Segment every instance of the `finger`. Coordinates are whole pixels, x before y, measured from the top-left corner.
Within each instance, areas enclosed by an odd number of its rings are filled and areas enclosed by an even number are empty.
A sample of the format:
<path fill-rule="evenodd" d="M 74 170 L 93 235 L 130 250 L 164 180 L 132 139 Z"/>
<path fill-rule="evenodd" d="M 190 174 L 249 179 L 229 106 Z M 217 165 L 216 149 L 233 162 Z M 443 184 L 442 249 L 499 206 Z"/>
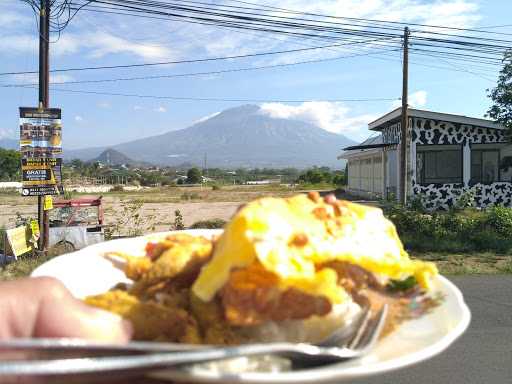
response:
<path fill-rule="evenodd" d="M 47 277 L 26 279 L 10 282 L 0 283 L 0 338 L 25 337 L 74 337 L 109 342 L 125 342 L 130 339 L 132 331 L 130 323 L 118 316 L 105 311 L 90 307 L 73 297 L 67 289 L 58 280 Z"/>

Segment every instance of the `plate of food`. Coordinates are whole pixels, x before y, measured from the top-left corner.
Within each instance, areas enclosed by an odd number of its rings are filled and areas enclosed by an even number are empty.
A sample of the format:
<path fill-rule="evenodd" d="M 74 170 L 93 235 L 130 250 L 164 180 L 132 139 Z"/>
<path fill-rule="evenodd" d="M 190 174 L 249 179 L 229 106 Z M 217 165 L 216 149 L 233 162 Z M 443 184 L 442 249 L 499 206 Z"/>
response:
<path fill-rule="evenodd" d="M 285 358 L 278 361 L 261 357 L 236 358 L 220 363 L 208 363 L 177 367 L 153 373 L 156 377 L 189 382 L 278 383 L 314 383 L 347 380 L 406 367 L 437 355 L 457 339 L 470 324 L 470 312 L 459 289 L 439 273 L 432 262 L 411 259 L 404 249 L 393 224 L 385 218 L 381 209 L 336 199 L 332 194 L 322 198 L 316 192 L 284 198 L 267 197 L 248 203 L 238 211 L 222 230 L 185 230 L 110 241 L 93 245 L 82 250 L 54 258 L 35 270 L 32 276 L 51 276 L 60 279 L 74 295 L 91 305 L 114 312 L 130 320 L 134 327 L 134 341 L 174 343 L 177 348 L 190 348 L 277 342 L 317 344 L 335 330 L 350 324 L 366 306 L 376 311 L 385 306 L 388 310 L 383 332 L 376 346 L 363 357 L 315 367 L 286 364 Z"/>

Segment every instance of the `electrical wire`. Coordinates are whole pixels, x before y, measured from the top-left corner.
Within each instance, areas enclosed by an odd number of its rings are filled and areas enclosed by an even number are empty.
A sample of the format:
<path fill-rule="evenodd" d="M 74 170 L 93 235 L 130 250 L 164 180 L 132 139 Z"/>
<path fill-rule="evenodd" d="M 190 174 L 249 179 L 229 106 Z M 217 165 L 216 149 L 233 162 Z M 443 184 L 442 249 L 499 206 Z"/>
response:
<path fill-rule="evenodd" d="M 247 54 L 217 57 L 196 59 L 180 60 L 134 64 L 128 64 L 104 66 L 84 67 L 54 69 L 50 71 L 51 73 L 60 72 L 87 71 L 92 70 L 118 69 L 125 68 L 132 68 L 158 66 L 166 65 L 185 64 L 218 61 L 256 57 L 293 53 L 303 52 L 336 47 L 341 47 L 350 45 L 367 44 L 369 41 L 359 41 L 355 42 L 334 44 L 323 46 L 318 46 L 275 51 Z M 31 71 L 1 72 L 0 76 L 30 74 L 38 73 L 38 71 L 35 70 Z"/>
<path fill-rule="evenodd" d="M 251 71 L 266 69 L 280 68 L 306 64 L 335 61 L 348 58 L 373 55 L 388 52 L 396 51 L 399 49 L 391 49 L 389 50 L 380 50 L 358 54 L 348 55 L 329 58 L 307 60 L 296 62 L 259 66 L 210 71 L 187 73 L 161 75 L 147 76 L 129 77 L 105 79 L 83 80 L 56 82 L 49 82 L 53 85 L 80 84 L 102 83 L 124 81 L 149 80 L 172 78 L 215 75 L 238 72 Z M 37 83 L 31 83 L 29 84 L 2 84 L 1 87 L 22 87 L 28 85 L 37 85 Z"/>
<path fill-rule="evenodd" d="M 286 103 L 301 103 L 314 101 L 337 102 L 370 102 L 393 101 L 400 100 L 400 98 L 358 98 L 336 99 L 299 99 L 301 100 L 293 99 L 272 99 L 228 98 L 217 98 L 195 97 L 169 96 L 165 95 L 161 96 L 157 95 L 149 95 L 125 93 L 91 91 L 68 89 L 52 88 L 53 91 L 83 94 L 88 94 L 108 96 L 114 96 L 138 98 L 151 99 L 166 99 L 180 101 L 202 101 L 225 102 L 252 102 L 261 103 L 265 102 Z M 24 86 L 27 88 L 37 89 L 33 86 Z"/>

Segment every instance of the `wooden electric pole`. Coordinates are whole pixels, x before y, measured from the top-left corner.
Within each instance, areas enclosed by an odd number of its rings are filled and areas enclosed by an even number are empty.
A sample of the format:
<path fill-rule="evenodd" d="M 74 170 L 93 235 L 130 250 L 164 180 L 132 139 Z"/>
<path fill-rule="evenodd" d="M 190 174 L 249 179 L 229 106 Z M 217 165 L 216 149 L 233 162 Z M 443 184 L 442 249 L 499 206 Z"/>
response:
<path fill-rule="evenodd" d="M 40 0 L 40 12 L 39 35 L 39 108 L 48 108 L 49 104 L 49 47 L 50 9 L 50 0 Z M 39 249 L 45 252 L 47 249 L 49 241 L 49 220 L 47 212 L 44 209 L 44 196 L 38 196 L 38 217 L 40 232 L 39 245 Z"/>
<path fill-rule="evenodd" d="M 403 59 L 403 72 L 402 95 L 401 122 L 400 156 L 400 187 L 399 191 L 400 201 L 402 205 L 406 205 L 407 199 L 407 150 L 408 116 L 408 50 L 409 28 L 405 26 L 404 30 Z"/>

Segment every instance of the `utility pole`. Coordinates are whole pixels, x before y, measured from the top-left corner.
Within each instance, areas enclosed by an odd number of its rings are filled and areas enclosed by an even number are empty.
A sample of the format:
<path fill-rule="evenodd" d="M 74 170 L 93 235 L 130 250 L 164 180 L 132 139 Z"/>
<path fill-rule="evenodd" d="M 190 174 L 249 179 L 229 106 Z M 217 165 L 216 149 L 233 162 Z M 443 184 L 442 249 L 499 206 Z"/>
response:
<path fill-rule="evenodd" d="M 50 4 L 50 0 L 40 0 L 39 44 L 39 109 L 48 108 L 49 104 L 49 50 Z M 47 213 L 44 209 L 44 202 L 45 196 L 38 196 L 38 219 L 40 231 L 39 245 L 39 249 L 46 253 L 49 241 L 49 218 Z"/>
<path fill-rule="evenodd" d="M 400 158 L 400 187 L 399 191 L 400 201 L 402 205 L 406 205 L 407 191 L 407 143 L 408 121 L 408 41 L 410 32 L 408 27 L 404 27 L 403 48 L 403 72 L 402 95 L 401 122 Z"/>

